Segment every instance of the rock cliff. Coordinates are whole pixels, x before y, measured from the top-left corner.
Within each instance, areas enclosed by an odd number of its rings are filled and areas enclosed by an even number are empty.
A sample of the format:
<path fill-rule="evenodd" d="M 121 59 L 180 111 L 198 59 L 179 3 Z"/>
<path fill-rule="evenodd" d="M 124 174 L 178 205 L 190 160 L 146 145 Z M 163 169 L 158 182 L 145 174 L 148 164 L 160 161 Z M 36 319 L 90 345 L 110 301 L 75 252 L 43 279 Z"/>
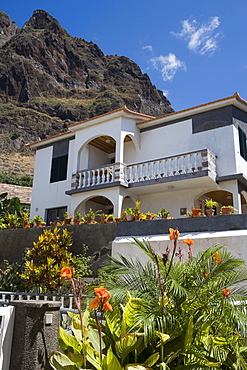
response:
<path fill-rule="evenodd" d="M 68 124 L 108 112 L 124 105 L 133 110 L 155 116 L 162 115 L 173 111 L 169 101 L 151 82 L 147 74 L 143 74 L 137 64 L 125 56 L 105 55 L 96 44 L 71 36 L 59 24 L 57 20 L 43 10 L 36 10 L 22 28 L 18 28 L 8 15 L 0 11 L 0 136 L 2 152 L 0 156 L 0 172 L 11 172 L 16 173 L 26 171 L 22 168 L 21 163 L 30 160 L 30 168 L 26 172 L 32 172 L 33 154 L 25 147 L 25 143 L 45 138 L 65 130 Z M 19 164 L 15 168 L 8 159 L 20 158 Z"/>

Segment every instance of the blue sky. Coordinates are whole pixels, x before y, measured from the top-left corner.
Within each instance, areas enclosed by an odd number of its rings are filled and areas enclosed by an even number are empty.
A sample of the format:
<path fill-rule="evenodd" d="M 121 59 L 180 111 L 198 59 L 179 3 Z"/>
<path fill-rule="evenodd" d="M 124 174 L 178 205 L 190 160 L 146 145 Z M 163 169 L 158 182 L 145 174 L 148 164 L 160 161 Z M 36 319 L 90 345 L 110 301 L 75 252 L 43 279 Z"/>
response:
<path fill-rule="evenodd" d="M 153 84 L 167 96 L 173 108 L 177 111 L 229 96 L 238 91 L 241 97 L 247 100 L 247 0 L 227 0 L 120 0 L 21 0 L 1 0 L 0 7 L 20 27 L 30 18 L 34 10 L 42 9 L 48 12 L 59 21 L 62 27 L 66 29 L 71 36 L 79 37 L 97 44 L 106 55 L 114 54 L 127 56 L 138 64 L 143 72 L 148 74 Z"/>

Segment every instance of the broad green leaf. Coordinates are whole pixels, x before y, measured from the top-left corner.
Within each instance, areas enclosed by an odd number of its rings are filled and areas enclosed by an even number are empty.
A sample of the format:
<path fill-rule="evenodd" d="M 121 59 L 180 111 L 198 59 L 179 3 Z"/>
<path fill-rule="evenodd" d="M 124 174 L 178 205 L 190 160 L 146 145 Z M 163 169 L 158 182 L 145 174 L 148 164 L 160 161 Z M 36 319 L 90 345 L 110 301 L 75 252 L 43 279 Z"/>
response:
<path fill-rule="evenodd" d="M 138 323 L 136 317 L 136 313 L 142 311 L 143 304 L 143 300 L 139 298 L 131 298 L 126 305 L 124 310 L 123 317 L 124 321 L 125 319 L 126 325 L 130 328 L 131 328 L 135 327 Z"/>
<path fill-rule="evenodd" d="M 61 353 L 56 351 L 57 352 L 53 352 L 49 357 L 49 362 L 53 369 L 58 370 L 78 370 L 79 368 L 65 355 Z"/>
<path fill-rule="evenodd" d="M 59 327 L 59 345 L 61 349 L 65 351 L 69 350 L 76 353 L 81 353 L 82 347 L 80 343 L 80 342 L 77 341 L 75 337 L 66 332 L 63 328 Z"/>
<path fill-rule="evenodd" d="M 100 353 L 100 340 L 98 330 L 97 330 L 93 328 L 89 328 L 88 331 L 89 340 L 90 340 L 95 350 L 99 353 Z M 102 349 L 106 348 L 105 347 L 105 345 L 103 341 L 102 342 Z"/>
<path fill-rule="evenodd" d="M 120 308 L 117 305 L 112 312 L 107 312 L 105 316 L 106 322 L 110 332 L 114 340 L 115 341 L 119 339 L 121 335 L 121 322 L 122 316 Z"/>
<path fill-rule="evenodd" d="M 193 334 L 194 325 L 193 324 L 193 316 L 190 316 L 189 321 L 187 325 L 187 329 L 185 335 L 184 348 L 185 352 L 189 347 L 191 345 Z"/>
<path fill-rule="evenodd" d="M 91 363 L 97 370 L 102 370 L 100 356 L 99 358 L 99 353 L 94 350 L 95 349 L 88 345 L 86 345 L 87 361 Z"/>
<path fill-rule="evenodd" d="M 155 333 L 161 340 L 157 343 L 157 347 L 161 346 L 163 344 L 169 340 L 170 338 L 171 337 L 167 334 L 162 333 L 157 331 L 155 331 Z"/>
<path fill-rule="evenodd" d="M 120 339 L 120 340 L 116 342 L 115 346 L 117 355 L 121 359 L 121 363 L 122 365 L 125 359 L 129 354 L 130 353 L 136 349 L 138 350 L 140 346 L 142 349 L 143 341 L 143 337 L 138 338 L 138 336 L 137 335 L 133 333 L 134 334 L 128 334 Z"/>
<path fill-rule="evenodd" d="M 102 370 L 122 370 L 122 368 L 117 358 L 113 353 L 111 348 L 109 348 L 107 352 L 107 355 L 103 357 L 102 364 Z"/>

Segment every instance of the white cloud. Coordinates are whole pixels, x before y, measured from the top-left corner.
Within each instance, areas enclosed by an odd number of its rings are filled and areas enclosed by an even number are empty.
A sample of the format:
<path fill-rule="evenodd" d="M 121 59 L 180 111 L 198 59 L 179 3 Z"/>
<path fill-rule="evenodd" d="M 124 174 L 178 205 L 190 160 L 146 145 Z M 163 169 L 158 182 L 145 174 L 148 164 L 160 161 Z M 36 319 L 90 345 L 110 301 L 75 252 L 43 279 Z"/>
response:
<path fill-rule="evenodd" d="M 169 93 L 169 90 L 164 90 L 162 91 L 164 96 L 168 97 Z"/>
<path fill-rule="evenodd" d="M 219 17 L 216 16 L 212 18 L 207 22 L 200 25 L 195 20 L 191 21 L 187 20 L 182 21 L 182 29 L 180 33 L 170 32 L 175 36 L 183 38 L 188 42 L 188 48 L 193 51 L 202 55 L 206 55 L 207 54 L 212 55 L 219 47 L 218 45 L 219 41 L 224 35 L 220 32 L 214 32 L 220 25 Z"/>
<path fill-rule="evenodd" d="M 182 68 L 182 69 L 186 70 L 186 66 L 184 62 L 179 60 L 175 55 L 176 54 L 169 53 L 166 57 L 161 55 L 158 57 L 153 58 L 150 60 L 154 68 L 162 70 L 161 71 L 163 80 L 166 81 L 172 81 L 177 71 Z"/>
<path fill-rule="evenodd" d="M 144 50 L 148 50 L 152 52 L 153 51 L 153 47 L 149 45 L 145 46 L 143 46 L 142 49 Z"/>

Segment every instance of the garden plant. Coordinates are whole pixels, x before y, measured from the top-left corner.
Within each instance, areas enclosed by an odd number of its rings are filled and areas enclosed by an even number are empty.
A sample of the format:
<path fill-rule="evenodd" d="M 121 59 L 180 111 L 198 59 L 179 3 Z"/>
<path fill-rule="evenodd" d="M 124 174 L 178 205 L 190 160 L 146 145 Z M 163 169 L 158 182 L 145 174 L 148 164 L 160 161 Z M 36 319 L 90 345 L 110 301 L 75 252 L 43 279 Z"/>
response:
<path fill-rule="evenodd" d="M 72 313 L 72 335 L 60 328 L 59 335 L 59 343 L 63 353 L 55 352 L 50 355 L 50 363 L 53 369 L 139 370 L 208 369 L 225 369 L 242 370 L 247 369 L 246 353 L 247 355 L 246 338 L 247 317 L 245 311 L 247 292 L 245 286 L 247 278 L 247 271 L 242 260 L 234 257 L 223 246 L 215 245 L 193 256 L 192 247 L 194 243 L 191 239 L 186 239 L 181 243 L 186 246 L 188 256 L 184 261 L 184 252 L 179 243 L 179 230 L 169 229 L 172 246 L 168 246 L 162 255 L 158 255 L 148 241 L 135 238 L 133 243 L 147 255 L 149 260 L 145 265 L 138 258 L 128 259 L 120 254 L 118 259 L 111 258 L 111 263 L 105 268 L 103 276 L 109 276 L 104 285 L 94 289 L 96 297 L 86 310 L 82 310 L 72 270 L 64 268 L 60 276 L 70 279 L 79 316 Z"/>

